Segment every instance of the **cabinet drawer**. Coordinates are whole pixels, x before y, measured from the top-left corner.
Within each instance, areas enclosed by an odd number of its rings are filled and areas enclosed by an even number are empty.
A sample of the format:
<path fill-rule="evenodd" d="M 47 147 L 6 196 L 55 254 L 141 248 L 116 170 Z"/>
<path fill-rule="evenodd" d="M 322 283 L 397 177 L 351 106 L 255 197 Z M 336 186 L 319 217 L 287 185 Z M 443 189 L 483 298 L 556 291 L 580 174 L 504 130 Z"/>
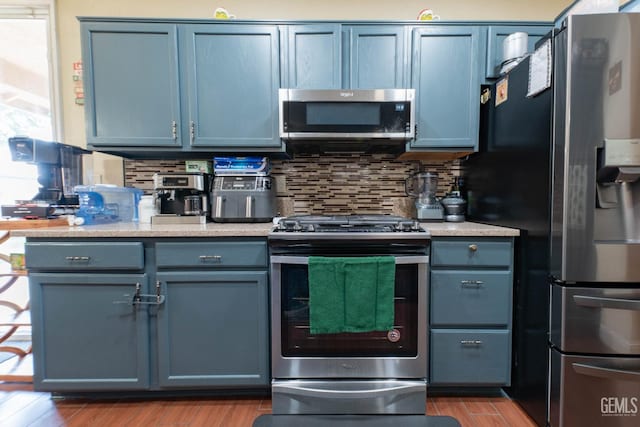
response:
<path fill-rule="evenodd" d="M 509 330 L 468 330 L 456 329 L 448 330 L 432 329 L 431 336 L 430 385 L 437 385 L 510 385 L 510 343 Z"/>
<path fill-rule="evenodd" d="M 480 271 L 476 270 L 462 271 L 448 271 L 440 270 L 431 272 L 431 326 L 483 325 L 506 326 L 510 323 L 511 311 L 511 285 L 512 277 L 510 271 Z"/>
<path fill-rule="evenodd" d="M 25 248 L 27 269 L 54 271 L 99 270 L 107 269 L 112 270 L 139 270 L 144 268 L 144 248 L 142 242 L 123 242 L 119 243 L 109 242 L 85 242 L 81 243 L 71 242 L 27 242 Z"/>
<path fill-rule="evenodd" d="M 512 262 L 512 253 L 513 251 L 511 239 L 493 239 L 481 238 L 483 239 L 447 240 L 434 240 L 432 243 L 432 266 L 472 266 L 495 267 L 510 267 Z"/>
<path fill-rule="evenodd" d="M 208 242 L 188 243 L 157 243 L 156 248 L 156 261 L 158 268 L 173 267 L 197 267 L 218 268 L 243 266 L 244 267 L 267 267 L 267 248 L 265 242 Z"/>

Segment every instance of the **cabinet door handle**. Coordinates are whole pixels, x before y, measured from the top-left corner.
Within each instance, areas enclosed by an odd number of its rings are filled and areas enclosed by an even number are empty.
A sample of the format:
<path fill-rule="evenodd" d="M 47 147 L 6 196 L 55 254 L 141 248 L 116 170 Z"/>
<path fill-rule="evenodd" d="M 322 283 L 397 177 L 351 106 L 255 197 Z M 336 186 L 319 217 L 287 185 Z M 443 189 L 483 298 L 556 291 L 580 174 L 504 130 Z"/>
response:
<path fill-rule="evenodd" d="M 209 262 L 220 263 L 222 259 L 222 256 L 216 255 L 200 255 L 199 258 L 201 262 Z"/>
<path fill-rule="evenodd" d="M 190 131 L 190 140 L 191 144 L 193 144 L 195 140 L 195 123 L 194 121 L 190 121 L 189 128 L 190 128 L 189 133 Z"/>
<path fill-rule="evenodd" d="M 157 306 L 163 304 L 165 300 L 165 296 L 161 294 L 161 282 L 157 280 L 156 285 L 156 295 L 148 294 L 141 294 L 141 285 L 138 283 L 136 283 L 136 292 L 133 298 L 132 305 L 144 305 Z"/>
<path fill-rule="evenodd" d="M 476 252 L 478 250 L 478 246 L 475 244 L 470 244 L 468 247 L 471 252 Z"/>
<path fill-rule="evenodd" d="M 479 280 L 462 280 L 461 279 L 460 284 L 462 288 L 478 288 L 482 287 L 483 283 L 483 281 Z"/>
<path fill-rule="evenodd" d="M 135 305 L 141 302 L 141 287 L 140 283 L 136 283 L 135 286 L 135 291 L 133 295 L 129 294 L 125 294 L 122 296 L 126 299 L 122 300 L 113 301 L 113 304 L 124 304 L 136 306 Z"/>
<path fill-rule="evenodd" d="M 470 346 L 474 346 L 474 347 L 482 345 L 483 342 L 480 340 L 461 340 L 460 343 L 463 346 L 469 347 Z"/>
<path fill-rule="evenodd" d="M 177 123 L 174 119 L 171 123 L 171 130 L 172 138 L 175 142 L 177 139 Z"/>
<path fill-rule="evenodd" d="M 66 255 L 65 260 L 72 262 L 89 262 L 91 258 L 92 257 L 86 256 L 67 256 Z"/>

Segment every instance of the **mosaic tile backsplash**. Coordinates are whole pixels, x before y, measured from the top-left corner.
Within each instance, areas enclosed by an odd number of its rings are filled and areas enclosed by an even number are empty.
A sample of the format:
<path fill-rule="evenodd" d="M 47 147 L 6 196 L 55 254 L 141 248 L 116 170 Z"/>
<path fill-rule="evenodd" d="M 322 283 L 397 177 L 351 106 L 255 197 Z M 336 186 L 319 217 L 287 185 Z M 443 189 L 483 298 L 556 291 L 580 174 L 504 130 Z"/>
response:
<path fill-rule="evenodd" d="M 460 175 L 461 164 L 459 160 L 429 162 L 413 160 L 396 160 L 393 155 L 377 154 L 346 153 L 338 155 L 321 155 L 317 154 L 299 155 L 289 160 L 271 159 L 271 175 L 276 183 L 279 215 L 284 216 L 296 214 L 352 214 L 375 213 L 414 216 L 413 199 L 405 195 L 405 179 L 413 173 L 421 171 L 437 172 L 439 176 L 438 187 L 438 195 L 443 196 L 451 187 L 454 177 Z M 143 189 L 147 195 L 153 192 L 153 174 L 157 172 L 181 172 L 185 170 L 184 161 L 150 160 L 125 160 L 125 185 Z"/>

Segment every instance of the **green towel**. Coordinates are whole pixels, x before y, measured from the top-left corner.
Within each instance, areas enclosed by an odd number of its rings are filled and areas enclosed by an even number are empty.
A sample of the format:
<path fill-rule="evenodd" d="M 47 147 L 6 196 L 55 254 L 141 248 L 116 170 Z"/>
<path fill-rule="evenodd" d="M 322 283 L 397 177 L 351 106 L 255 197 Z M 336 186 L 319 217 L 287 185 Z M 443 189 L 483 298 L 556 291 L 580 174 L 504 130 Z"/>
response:
<path fill-rule="evenodd" d="M 392 329 L 394 321 L 395 257 L 387 256 L 363 257 L 320 257 L 310 256 L 309 261 L 309 298 L 311 334 L 354 332 L 387 331 Z"/>

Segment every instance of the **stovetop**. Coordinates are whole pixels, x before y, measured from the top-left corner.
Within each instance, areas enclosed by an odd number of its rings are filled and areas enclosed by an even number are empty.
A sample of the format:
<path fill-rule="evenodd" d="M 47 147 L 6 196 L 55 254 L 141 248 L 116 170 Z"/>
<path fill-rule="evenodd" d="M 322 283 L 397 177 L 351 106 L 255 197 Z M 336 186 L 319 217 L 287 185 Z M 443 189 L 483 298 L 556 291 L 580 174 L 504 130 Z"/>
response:
<path fill-rule="evenodd" d="M 425 232 L 421 227 L 418 221 L 405 217 L 389 215 L 366 214 L 364 215 L 295 215 L 280 219 L 273 231 L 275 233 L 421 233 Z"/>

